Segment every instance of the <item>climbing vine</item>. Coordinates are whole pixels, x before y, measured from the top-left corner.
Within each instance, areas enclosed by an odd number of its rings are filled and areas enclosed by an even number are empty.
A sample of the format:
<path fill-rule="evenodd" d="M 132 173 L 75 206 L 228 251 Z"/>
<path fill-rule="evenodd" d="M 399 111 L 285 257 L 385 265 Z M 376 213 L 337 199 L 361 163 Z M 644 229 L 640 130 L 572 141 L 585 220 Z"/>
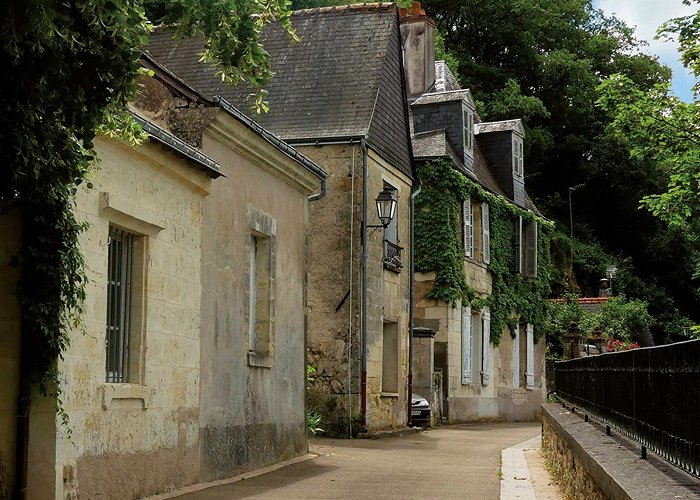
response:
<path fill-rule="evenodd" d="M 263 26 L 278 19 L 294 39 L 287 0 L 263 2 L 224 0 L 210 3 L 197 0 L 106 0 L 53 2 L 8 0 L 0 2 L 0 61 L 5 72 L 0 87 L 0 214 L 12 214 L 21 220 L 21 246 L 12 262 L 21 271 L 17 294 L 20 307 L 21 337 L 21 398 L 27 407 L 31 387 L 58 398 L 58 410 L 62 412 L 57 364 L 69 344 L 69 333 L 79 324 L 87 281 L 78 239 L 85 226 L 74 215 L 76 191 L 87 179 L 97 155 L 92 144 L 97 133 L 108 133 L 134 141 L 140 132 L 127 113 L 127 103 L 136 91 L 135 82 L 140 72 L 140 50 L 147 44 L 150 25 L 144 5 L 157 16 L 150 19 L 173 24 L 179 36 L 199 36 L 206 40 L 202 58 L 215 66 L 222 79 L 231 82 L 247 79 L 254 87 L 264 85 L 271 76 L 269 56 L 259 43 Z M 258 108 L 265 109 L 262 90 L 257 101 Z"/>
<path fill-rule="evenodd" d="M 542 334 L 547 311 L 546 299 L 550 290 L 549 232 L 553 227 L 551 222 L 517 206 L 502 197 L 489 192 L 453 168 L 449 160 L 435 160 L 421 165 L 418 172 L 422 185 L 422 190 L 416 201 L 415 234 L 415 258 L 416 272 L 435 273 L 435 280 L 427 298 L 442 300 L 455 306 L 458 301 L 466 302 L 478 310 L 488 305 L 491 315 L 491 340 L 496 346 L 506 325 L 513 332 L 518 322 L 533 323 L 537 339 Z M 491 258 L 487 267 L 492 279 L 492 291 L 490 296 L 480 296 L 467 284 L 464 269 L 464 245 L 462 239 L 461 205 L 467 196 L 490 203 Z M 518 216 L 538 223 L 538 271 L 536 278 L 528 278 L 515 272 L 515 220 Z"/>

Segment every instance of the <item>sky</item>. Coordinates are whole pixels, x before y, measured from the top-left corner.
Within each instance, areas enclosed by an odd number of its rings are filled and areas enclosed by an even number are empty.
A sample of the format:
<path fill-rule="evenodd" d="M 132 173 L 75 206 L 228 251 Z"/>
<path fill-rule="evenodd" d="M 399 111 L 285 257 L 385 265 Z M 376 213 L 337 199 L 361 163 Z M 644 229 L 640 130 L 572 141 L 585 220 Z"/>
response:
<path fill-rule="evenodd" d="M 699 8 L 698 4 L 687 6 L 683 5 L 681 0 L 594 0 L 594 5 L 604 11 L 606 15 L 613 15 L 622 20 L 628 25 L 636 28 L 637 39 L 645 40 L 650 44 L 645 50 L 659 56 L 660 60 L 673 70 L 672 90 L 677 96 L 686 101 L 691 101 L 691 88 L 695 81 L 680 62 L 676 44 L 672 42 L 664 42 L 653 39 L 658 27 L 665 21 L 671 18 L 692 14 Z"/>

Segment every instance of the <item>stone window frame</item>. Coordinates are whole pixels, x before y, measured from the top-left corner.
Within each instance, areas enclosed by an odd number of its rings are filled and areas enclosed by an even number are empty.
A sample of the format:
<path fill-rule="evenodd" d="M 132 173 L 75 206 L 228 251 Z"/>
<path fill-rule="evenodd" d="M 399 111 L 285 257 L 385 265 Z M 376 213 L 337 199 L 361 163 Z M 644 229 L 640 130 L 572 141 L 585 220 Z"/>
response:
<path fill-rule="evenodd" d="M 131 203 L 124 198 L 109 192 L 99 192 L 100 217 L 107 223 L 105 235 L 109 236 L 110 228 L 117 228 L 135 235 L 135 255 L 132 297 L 131 340 L 131 376 L 127 382 L 104 382 L 97 387 L 101 397 L 102 408 L 106 410 L 112 406 L 113 400 L 126 400 L 141 401 L 143 410 L 149 408 L 152 404 L 156 389 L 145 384 L 146 361 L 148 289 L 148 281 L 150 244 L 166 226 L 166 220 Z M 105 262 L 105 271 L 109 263 Z"/>
<path fill-rule="evenodd" d="M 253 275 L 250 260 L 245 261 L 245 303 L 243 324 L 247 334 L 245 335 L 248 364 L 251 367 L 272 368 L 274 356 L 275 320 L 276 286 L 276 254 L 277 250 L 276 221 L 272 216 L 248 204 L 246 213 L 247 225 L 247 233 L 245 239 L 245 254 L 249 259 L 253 253 L 255 238 L 264 238 L 269 240 L 269 277 L 267 290 L 269 309 L 266 321 L 268 325 L 266 332 L 265 349 L 258 349 L 250 344 L 256 339 L 252 331 L 252 323 L 251 314 L 253 310 L 251 299 L 253 294 L 251 279 Z M 254 294 L 256 298 L 260 292 L 256 290 Z"/>

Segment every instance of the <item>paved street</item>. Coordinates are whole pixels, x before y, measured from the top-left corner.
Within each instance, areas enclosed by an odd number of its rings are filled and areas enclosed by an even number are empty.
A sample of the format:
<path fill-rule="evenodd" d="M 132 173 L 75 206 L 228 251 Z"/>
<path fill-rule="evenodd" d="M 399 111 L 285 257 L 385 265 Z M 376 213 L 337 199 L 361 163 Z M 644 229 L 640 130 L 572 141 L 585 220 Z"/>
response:
<path fill-rule="evenodd" d="M 501 450 L 535 437 L 540 433 L 540 423 L 488 423 L 445 427 L 403 437 L 378 440 L 345 440 L 313 439 L 310 452 L 320 455 L 316 458 L 291 465 L 259 476 L 177 497 L 181 500 L 281 499 L 456 499 L 495 500 L 499 498 L 499 474 Z"/>

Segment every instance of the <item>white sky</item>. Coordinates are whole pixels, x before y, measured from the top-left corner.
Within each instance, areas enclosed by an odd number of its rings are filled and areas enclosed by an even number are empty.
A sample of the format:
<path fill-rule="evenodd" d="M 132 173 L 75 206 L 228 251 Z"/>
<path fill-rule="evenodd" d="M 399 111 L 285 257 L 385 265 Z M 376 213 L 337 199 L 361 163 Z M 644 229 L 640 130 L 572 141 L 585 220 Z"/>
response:
<path fill-rule="evenodd" d="M 671 18 L 692 14 L 700 7 L 697 3 L 687 7 L 679 0 L 594 0 L 594 5 L 602 10 L 608 15 L 614 15 L 636 29 L 637 38 L 649 42 L 648 51 L 659 56 L 661 61 L 672 68 L 674 77 L 672 86 L 675 93 L 684 100 L 690 100 L 691 96 L 690 88 L 695 82 L 680 62 L 676 43 L 654 40 L 654 36 L 658 27 L 665 21 Z"/>

